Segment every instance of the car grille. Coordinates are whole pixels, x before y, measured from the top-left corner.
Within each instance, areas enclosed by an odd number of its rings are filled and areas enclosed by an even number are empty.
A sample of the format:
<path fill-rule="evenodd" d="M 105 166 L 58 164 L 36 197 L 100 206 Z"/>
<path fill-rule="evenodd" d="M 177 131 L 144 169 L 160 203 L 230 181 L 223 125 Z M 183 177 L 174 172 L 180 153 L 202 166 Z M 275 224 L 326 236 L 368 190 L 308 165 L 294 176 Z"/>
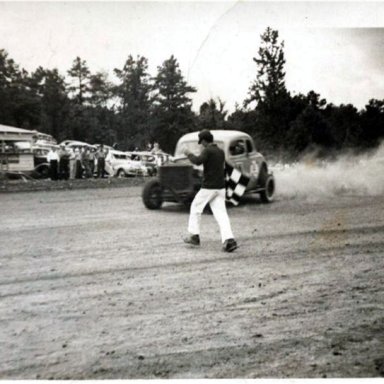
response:
<path fill-rule="evenodd" d="M 165 188 L 168 188 L 175 191 L 182 191 L 189 190 L 193 189 L 192 175 L 193 167 L 189 165 L 174 165 L 168 166 L 169 165 L 159 167 L 159 177 L 161 185 Z"/>

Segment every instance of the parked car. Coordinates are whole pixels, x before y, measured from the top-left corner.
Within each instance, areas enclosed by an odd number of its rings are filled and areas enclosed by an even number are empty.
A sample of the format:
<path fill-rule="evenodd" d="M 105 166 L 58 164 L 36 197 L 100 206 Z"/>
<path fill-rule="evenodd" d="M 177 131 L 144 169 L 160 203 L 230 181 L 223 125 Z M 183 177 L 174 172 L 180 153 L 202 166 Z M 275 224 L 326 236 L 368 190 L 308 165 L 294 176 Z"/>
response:
<path fill-rule="evenodd" d="M 50 174 L 50 166 L 47 160 L 47 156 L 49 152 L 53 147 L 58 148 L 57 142 L 52 135 L 47 134 L 36 131 L 34 131 L 33 140 L 32 150 L 34 157 L 34 162 L 35 170 L 34 175 L 38 178 L 48 178 Z"/>
<path fill-rule="evenodd" d="M 129 153 L 124 152 L 115 150 L 109 150 L 106 158 L 105 167 L 106 170 L 110 176 L 120 177 L 133 176 L 147 176 L 147 170 L 145 166 L 140 161 L 132 159 Z"/>
<path fill-rule="evenodd" d="M 149 176 L 153 176 L 157 174 L 157 169 L 158 165 L 157 162 L 157 158 L 153 153 L 146 151 L 143 151 L 139 152 L 129 152 L 132 160 L 140 161 L 146 168 Z"/>
<path fill-rule="evenodd" d="M 47 148 L 34 145 L 32 148 L 33 153 L 34 157 L 35 175 L 36 178 L 48 178 L 50 174 L 50 166 L 47 159 L 48 154 L 50 150 L 50 149 Z"/>
<path fill-rule="evenodd" d="M 95 152 L 97 149 L 97 147 L 88 143 L 79 141 L 65 141 L 61 143 L 60 144 L 60 145 L 64 144 L 65 145 L 67 149 L 75 150 L 76 149 L 82 150 L 83 148 L 87 148 L 90 150 Z"/>
<path fill-rule="evenodd" d="M 182 136 L 177 143 L 173 160 L 159 167 L 158 178 L 151 180 L 145 184 L 142 193 L 143 204 L 149 209 L 159 209 L 163 202 L 177 202 L 189 205 L 201 186 L 203 167 L 192 165 L 190 161 L 185 157 L 184 152 L 187 149 L 197 155 L 201 152 L 202 147 L 198 144 L 198 132 L 193 132 Z M 275 182 L 273 176 L 269 171 L 267 163 L 263 155 L 258 152 L 252 139 L 248 134 L 238 131 L 216 130 L 212 130 L 214 141 L 224 152 L 226 161 L 246 175 L 250 177 L 250 181 L 247 186 L 246 193 L 256 193 L 260 195 L 262 202 L 268 203 L 273 200 L 275 188 Z"/>

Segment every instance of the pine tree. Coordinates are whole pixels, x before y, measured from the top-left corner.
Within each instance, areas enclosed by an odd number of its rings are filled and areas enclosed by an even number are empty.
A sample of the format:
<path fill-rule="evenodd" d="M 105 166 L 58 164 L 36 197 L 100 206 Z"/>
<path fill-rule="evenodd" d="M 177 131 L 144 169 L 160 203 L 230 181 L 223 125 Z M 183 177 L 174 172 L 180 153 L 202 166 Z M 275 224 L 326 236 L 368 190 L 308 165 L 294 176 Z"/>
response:
<path fill-rule="evenodd" d="M 79 105 L 84 105 L 85 102 L 87 102 L 90 96 L 90 71 L 85 60 L 81 60 L 78 56 L 73 62 L 73 64 L 70 70 L 68 70 L 68 74 L 72 80 L 72 84 L 68 88 L 69 92 L 72 93 L 74 102 Z"/>
<path fill-rule="evenodd" d="M 36 129 L 39 125 L 40 107 L 39 100 L 30 85 L 30 80 L 28 72 L 21 68 L 12 59 L 8 57 L 8 52 L 2 49 L 0 51 L 0 124 L 8 125 L 30 129 Z"/>
<path fill-rule="evenodd" d="M 58 140 L 65 138 L 67 136 L 67 132 L 65 132 L 64 123 L 67 117 L 69 105 L 69 100 L 66 91 L 66 86 L 64 77 L 60 75 L 57 69 L 50 70 L 39 67 L 31 76 L 31 81 L 40 99 L 41 111 L 41 122 L 39 130 L 50 134 Z"/>
<path fill-rule="evenodd" d="M 256 79 L 249 88 L 248 97 L 244 102 L 244 107 L 249 107 L 251 103 L 255 104 L 255 119 L 250 133 L 251 133 L 262 146 L 268 150 L 283 150 L 285 142 L 285 135 L 289 128 L 291 100 L 290 96 L 286 89 L 284 66 L 285 62 L 284 51 L 284 42 L 279 43 L 278 39 L 279 35 L 277 30 L 273 30 L 269 26 L 261 36 L 261 44 L 258 53 L 258 57 L 253 59 L 257 66 L 257 74 Z"/>
<path fill-rule="evenodd" d="M 121 83 L 115 89 L 115 94 L 119 99 L 119 103 L 120 107 L 118 108 L 120 124 L 118 132 L 119 140 L 131 147 L 143 145 L 146 141 L 150 140 L 150 94 L 152 87 L 150 83 L 150 78 L 148 72 L 148 61 L 145 57 L 139 56 L 135 59 L 130 54 L 122 70 L 116 68 L 114 71 Z"/>
<path fill-rule="evenodd" d="M 90 75 L 89 82 L 89 90 L 90 96 L 89 100 L 90 104 L 94 107 L 107 107 L 108 103 L 112 97 L 112 84 L 108 80 L 108 75 L 103 72 L 99 72 L 94 75 Z"/>
<path fill-rule="evenodd" d="M 371 99 L 365 107 L 361 114 L 361 118 L 362 130 L 360 138 L 360 145 L 366 148 L 374 147 L 380 144 L 384 138 L 384 100 Z"/>
<path fill-rule="evenodd" d="M 201 129 L 226 129 L 226 116 L 228 112 L 225 109 L 225 103 L 219 97 L 217 101 L 212 98 L 200 106 L 199 122 Z"/>
<path fill-rule="evenodd" d="M 273 30 L 269 26 L 261 36 L 261 44 L 258 53 L 258 57 L 253 59 L 257 66 L 257 74 L 256 79 L 249 88 L 248 97 L 244 102 L 246 107 L 253 102 L 259 103 L 262 102 L 272 106 L 278 97 L 286 93 L 284 65 L 285 65 L 284 46 L 284 42 L 279 43 L 278 40 L 279 34 L 277 30 Z"/>
<path fill-rule="evenodd" d="M 192 130 L 196 127 L 196 118 L 191 109 L 192 101 L 188 94 L 196 92 L 195 88 L 188 85 L 183 76 L 178 63 L 173 54 L 169 59 L 163 62 L 162 66 L 159 66 L 157 75 L 154 79 L 154 111 L 153 115 L 154 119 L 154 137 L 163 149 L 169 152 L 173 152 L 176 142 L 181 135 Z"/>

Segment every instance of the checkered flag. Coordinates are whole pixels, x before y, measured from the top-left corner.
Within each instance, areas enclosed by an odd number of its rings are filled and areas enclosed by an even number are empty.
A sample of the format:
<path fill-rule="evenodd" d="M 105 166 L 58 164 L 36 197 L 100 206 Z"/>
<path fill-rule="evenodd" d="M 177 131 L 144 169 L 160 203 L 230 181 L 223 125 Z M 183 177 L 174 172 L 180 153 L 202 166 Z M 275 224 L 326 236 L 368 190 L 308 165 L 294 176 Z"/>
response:
<path fill-rule="evenodd" d="M 235 205 L 239 204 L 240 199 L 244 193 L 249 182 L 250 178 L 244 175 L 237 169 L 232 166 L 226 162 L 225 165 L 225 170 L 226 192 L 226 200 L 230 202 Z"/>

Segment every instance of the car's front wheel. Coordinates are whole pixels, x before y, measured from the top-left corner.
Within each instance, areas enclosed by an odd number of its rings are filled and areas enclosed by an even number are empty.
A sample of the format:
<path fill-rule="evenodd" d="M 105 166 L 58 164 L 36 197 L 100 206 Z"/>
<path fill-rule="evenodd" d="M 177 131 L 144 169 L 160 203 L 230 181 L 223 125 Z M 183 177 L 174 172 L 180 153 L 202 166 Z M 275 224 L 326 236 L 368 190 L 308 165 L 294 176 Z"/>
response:
<path fill-rule="evenodd" d="M 161 186 L 158 180 L 151 180 L 145 184 L 142 194 L 142 199 L 145 206 L 149 209 L 160 209 L 162 205 L 163 201 L 162 190 Z"/>
<path fill-rule="evenodd" d="M 119 169 L 117 173 L 117 177 L 120 178 L 124 178 L 126 177 L 126 173 L 125 173 L 124 169 Z"/>
<path fill-rule="evenodd" d="M 33 177 L 43 179 L 49 178 L 50 174 L 50 171 L 49 164 L 41 164 L 36 167 L 35 168 L 33 172 Z"/>

